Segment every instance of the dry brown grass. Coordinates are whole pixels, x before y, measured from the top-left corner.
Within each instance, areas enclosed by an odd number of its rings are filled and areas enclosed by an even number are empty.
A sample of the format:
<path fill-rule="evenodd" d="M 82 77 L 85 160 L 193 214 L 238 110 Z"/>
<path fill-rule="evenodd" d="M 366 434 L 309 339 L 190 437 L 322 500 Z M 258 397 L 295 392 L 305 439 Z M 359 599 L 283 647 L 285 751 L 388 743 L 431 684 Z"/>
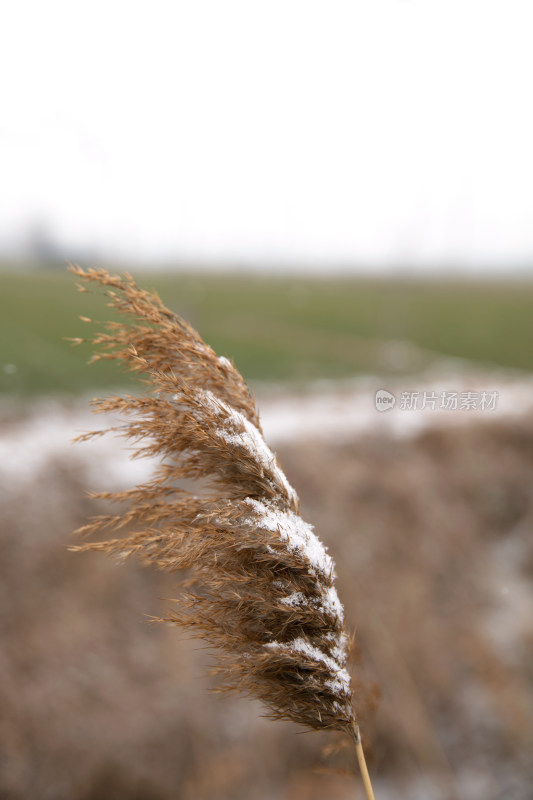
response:
<path fill-rule="evenodd" d="M 516 586 L 523 585 L 533 596 L 533 420 L 524 420 L 428 433 L 411 440 L 374 436 L 343 444 L 311 443 L 279 447 L 279 453 L 310 516 L 337 557 L 338 579 L 349 625 L 356 626 L 363 674 L 379 681 L 382 697 L 375 714 L 362 713 L 372 746 L 372 764 L 380 799 L 400 796 L 470 800 L 530 800 L 533 775 L 530 755 L 533 738 L 533 634 L 529 609 L 515 604 Z M 79 460 L 82 446 L 69 463 L 47 463 L 32 480 L 0 483 L 2 522 L 0 541 L 0 796 L 14 800 L 97 800 L 108 797 L 117 800 L 321 800 L 325 797 L 354 798 L 353 780 L 316 768 L 349 767 L 348 751 L 327 756 L 320 753 L 331 734 L 296 735 L 294 724 L 262 720 L 258 705 L 234 694 L 218 699 L 206 691 L 214 682 L 202 676 L 211 661 L 207 653 L 172 628 L 142 624 L 146 614 L 158 614 L 163 599 L 173 596 L 175 576 L 130 563 L 127 570 L 95 555 L 77 559 L 65 551 L 72 529 L 85 521 L 93 505 L 82 493 L 89 480 Z"/>

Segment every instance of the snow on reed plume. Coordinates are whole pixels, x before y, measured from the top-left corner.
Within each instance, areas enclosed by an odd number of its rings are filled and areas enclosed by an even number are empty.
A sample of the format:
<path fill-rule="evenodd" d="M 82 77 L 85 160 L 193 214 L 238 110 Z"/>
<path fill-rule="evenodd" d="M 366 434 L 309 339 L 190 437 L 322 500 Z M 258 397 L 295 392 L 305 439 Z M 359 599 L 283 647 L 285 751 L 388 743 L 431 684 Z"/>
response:
<path fill-rule="evenodd" d="M 122 412 L 128 421 L 112 429 L 137 443 L 136 456 L 159 456 L 162 462 L 152 480 L 125 492 L 97 492 L 95 496 L 125 503 L 125 511 L 115 516 L 98 516 L 79 531 L 84 534 L 133 527 L 133 533 L 72 548 L 79 551 L 97 550 L 122 559 L 134 555 L 167 571 L 187 571 L 182 593 L 169 621 L 181 625 L 217 648 L 219 671 L 224 677 L 224 688 L 241 690 L 262 700 L 272 717 L 290 719 L 307 727 L 356 731 L 350 677 L 346 669 L 347 647 L 343 610 L 335 589 L 333 561 L 311 527 L 300 516 L 299 499 L 265 442 L 254 400 L 239 372 L 229 360 L 217 356 L 187 323 L 164 307 L 157 295 L 141 290 L 129 275 L 112 276 L 105 270 L 70 268 L 79 278 L 105 286 L 110 306 L 126 315 L 123 321 L 106 322 L 105 331 L 89 339 L 98 350 L 91 360 L 116 359 L 144 378 L 147 393 L 93 400 L 94 412 Z M 202 482 L 204 489 L 195 495 L 178 484 L 183 478 Z M 81 435 L 82 440 L 103 434 L 103 430 Z"/>

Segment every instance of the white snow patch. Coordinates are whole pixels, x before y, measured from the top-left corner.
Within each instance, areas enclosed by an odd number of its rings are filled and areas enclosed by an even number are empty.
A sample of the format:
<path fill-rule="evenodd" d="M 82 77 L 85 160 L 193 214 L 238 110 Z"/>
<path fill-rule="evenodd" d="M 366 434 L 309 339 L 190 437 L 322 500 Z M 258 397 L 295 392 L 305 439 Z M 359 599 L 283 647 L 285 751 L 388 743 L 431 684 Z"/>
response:
<path fill-rule="evenodd" d="M 265 646 L 275 650 L 286 651 L 290 653 L 300 653 L 312 661 L 324 664 L 332 674 L 332 677 L 326 681 L 326 685 L 337 695 L 350 695 L 350 675 L 335 659 L 328 655 L 318 648 L 312 645 L 304 637 L 298 637 L 291 642 L 283 643 L 275 641 L 267 643 Z"/>
<path fill-rule="evenodd" d="M 287 606 L 291 608 L 295 608 L 300 607 L 306 604 L 306 599 L 302 592 L 295 591 L 290 595 L 281 599 L 280 598 L 280 603 Z"/>
<path fill-rule="evenodd" d="M 344 618 L 344 610 L 334 586 L 332 586 L 326 589 L 324 596 L 321 599 L 322 605 L 326 612 L 333 616 L 338 618 L 342 622 Z"/>
<path fill-rule="evenodd" d="M 517 665 L 522 657 L 523 644 L 531 634 L 533 614 L 533 593 L 531 589 L 531 580 L 524 567 L 527 563 L 528 543 L 532 534 L 527 520 L 518 524 L 507 536 L 488 547 L 485 554 L 486 562 L 484 570 L 493 593 L 491 606 L 486 612 L 483 629 L 488 639 L 497 646 L 498 651 L 509 664 Z"/>
<path fill-rule="evenodd" d="M 292 511 L 284 511 L 274 506 L 252 498 L 246 498 L 245 502 L 254 510 L 255 514 L 247 520 L 248 524 L 274 532 L 278 532 L 282 541 L 286 542 L 290 552 L 299 556 L 308 565 L 329 577 L 333 574 L 334 568 L 333 562 L 322 543 L 313 531 L 313 527 Z"/>
<path fill-rule="evenodd" d="M 331 645 L 332 656 L 339 664 L 344 665 L 346 662 L 347 654 L 348 636 L 344 631 L 339 634 L 332 632 L 325 635 L 325 637 Z"/>
<path fill-rule="evenodd" d="M 123 419 L 107 414 L 94 415 L 90 410 L 87 402 L 83 410 L 76 406 L 66 407 L 58 401 L 42 401 L 34 404 L 30 414 L 0 428 L 0 480 L 2 487 L 8 488 L 12 484 L 33 480 L 53 462 L 79 468 L 89 488 L 97 490 L 111 490 L 127 488 L 151 479 L 161 460 L 154 458 L 130 459 L 131 452 L 135 449 L 117 435 L 108 435 L 74 445 L 71 440 L 78 435 L 92 429 L 101 429 L 122 423 Z"/>
<path fill-rule="evenodd" d="M 280 603 L 291 608 L 297 608 L 306 606 L 320 610 L 339 620 L 342 624 L 344 617 L 344 610 L 334 586 L 323 589 L 322 584 L 317 584 L 317 596 L 306 597 L 302 592 L 296 591 L 280 600 Z"/>
<path fill-rule="evenodd" d="M 297 504 L 298 499 L 295 491 L 288 481 L 285 475 L 277 463 L 275 456 L 266 443 L 260 432 L 243 414 L 226 403 L 207 390 L 202 390 L 198 393 L 204 400 L 210 411 L 220 417 L 224 416 L 224 427 L 216 428 L 216 435 L 233 446 L 241 447 L 254 459 L 261 469 L 269 474 L 274 482 L 290 501 Z"/>

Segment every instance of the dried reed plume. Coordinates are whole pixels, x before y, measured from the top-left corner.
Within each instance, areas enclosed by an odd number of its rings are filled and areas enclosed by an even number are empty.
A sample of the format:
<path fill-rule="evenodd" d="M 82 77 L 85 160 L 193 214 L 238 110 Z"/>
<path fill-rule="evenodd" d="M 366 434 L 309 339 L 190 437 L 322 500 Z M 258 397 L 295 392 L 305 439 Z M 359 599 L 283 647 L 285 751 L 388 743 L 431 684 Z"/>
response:
<path fill-rule="evenodd" d="M 353 708 L 350 677 L 346 669 L 347 645 L 343 609 L 334 586 L 334 564 L 320 540 L 299 515 L 299 499 L 264 440 L 254 400 L 239 372 L 227 358 L 217 356 L 188 324 L 164 307 L 157 295 L 141 290 L 129 275 L 111 276 L 106 270 L 70 268 L 82 281 L 93 281 L 107 288 L 109 306 L 127 315 L 124 321 L 105 323 L 106 331 L 88 340 L 99 349 L 91 360 L 114 359 L 122 362 L 151 388 L 146 394 L 93 400 L 94 412 L 123 412 L 131 420 L 113 429 L 138 444 L 135 456 L 160 456 L 161 464 L 152 480 L 125 492 L 101 492 L 96 495 L 128 504 L 123 514 L 96 517 L 78 532 L 87 534 L 134 525 L 135 531 L 123 537 L 76 547 L 78 551 L 97 550 L 124 559 L 134 554 L 165 571 L 188 571 L 177 611 L 167 620 L 185 627 L 217 648 L 218 670 L 225 678 L 224 688 L 240 690 L 262 700 L 272 717 L 292 720 L 309 728 L 343 730 L 354 738 L 368 797 L 372 797 Z M 194 495 L 176 483 L 185 478 L 204 480 L 204 491 Z M 93 431 L 80 437 L 84 441 L 105 431 Z"/>

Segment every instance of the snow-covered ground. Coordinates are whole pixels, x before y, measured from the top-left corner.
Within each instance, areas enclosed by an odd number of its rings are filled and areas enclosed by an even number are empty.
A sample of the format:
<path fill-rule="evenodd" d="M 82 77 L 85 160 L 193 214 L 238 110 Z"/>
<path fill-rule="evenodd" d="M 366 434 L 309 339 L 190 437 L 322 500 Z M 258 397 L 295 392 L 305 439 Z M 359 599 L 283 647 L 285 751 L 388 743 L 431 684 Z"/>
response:
<path fill-rule="evenodd" d="M 348 382 L 323 382 L 314 384 L 310 390 L 297 394 L 270 393 L 258 398 L 266 439 L 274 444 L 288 440 L 317 437 L 337 441 L 377 432 L 400 436 L 409 436 L 429 427 L 462 424 L 474 421 L 490 421 L 497 418 L 519 416 L 533 410 L 533 376 L 509 371 L 489 371 L 467 365 L 459 367 L 454 363 L 448 367 L 444 365 L 411 379 L 378 379 L 373 376 L 362 377 Z"/>
<path fill-rule="evenodd" d="M 319 438 L 339 443 L 371 432 L 395 436 L 410 436 L 429 427 L 466 424 L 520 416 L 533 410 L 533 376 L 512 372 L 494 371 L 453 363 L 450 367 L 445 365 L 411 379 L 392 379 L 385 381 L 369 376 L 342 382 L 319 382 L 298 391 L 279 386 L 266 386 L 258 389 L 256 393 L 266 440 L 273 448 L 284 442 Z M 92 486 L 127 486 L 145 479 L 150 475 L 154 465 L 149 459 L 131 460 L 127 442 L 114 436 L 107 436 L 81 444 L 72 445 L 72 439 L 84 431 L 116 424 L 119 420 L 91 414 L 88 397 L 73 404 L 51 399 L 36 401 L 22 414 L 4 413 L 0 431 L 0 473 L 3 482 L 31 478 L 51 461 L 68 459 L 69 463 L 79 463 L 89 470 Z M 378 411 L 377 393 L 386 400 Z"/>

